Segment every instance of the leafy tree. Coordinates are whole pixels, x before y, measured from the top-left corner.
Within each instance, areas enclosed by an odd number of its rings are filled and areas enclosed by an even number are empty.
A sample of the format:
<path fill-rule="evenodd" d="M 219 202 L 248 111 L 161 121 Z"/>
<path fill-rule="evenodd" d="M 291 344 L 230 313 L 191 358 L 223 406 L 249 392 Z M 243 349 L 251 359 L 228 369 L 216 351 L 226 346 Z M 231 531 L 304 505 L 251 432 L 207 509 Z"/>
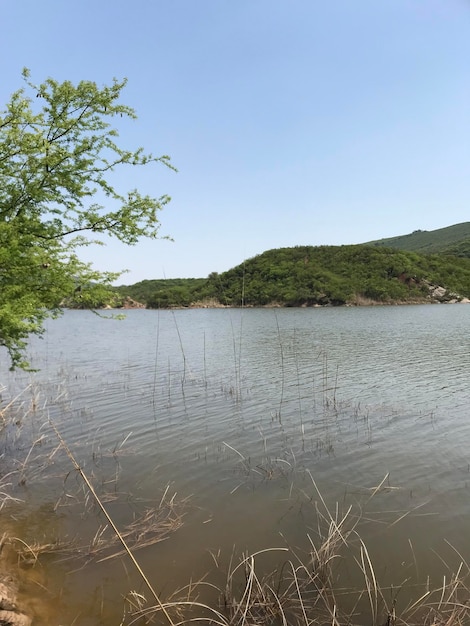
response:
<path fill-rule="evenodd" d="M 118 145 L 118 130 L 110 123 L 117 118 L 136 118 L 134 110 L 119 101 L 126 81 L 114 80 L 110 86 L 98 87 L 95 82 L 82 81 L 75 85 L 68 81 L 58 82 L 50 78 L 38 85 L 31 83 L 28 70 L 23 70 L 24 88 L 15 92 L 0 115 L 0 344 L 9 351 L 12 367 L 27 367 L 23 353 L 30 333 L 42 335 L 45 319 L 50 316 L 57 316 L 66 300 L 80 298 L 84 306 L 92 308 L 102 300 L 108 285 L 117 278 L 117 274 L 96 271 L 88 264 L 79 260 L 79 247 L 97 243 L 96 235 L 106 234 L 132 246 L 142 237 L 158 238 L 159 231 L 158 213 L 170 198 L 165 195 L 158 198 L 141 195 L 136 189 L 122 193 L 113 184 L 113 172 L 121 168 L 159 163 L 172 167 L 167 156 L 156 157 L 140 148 L 128 150 Z"/>

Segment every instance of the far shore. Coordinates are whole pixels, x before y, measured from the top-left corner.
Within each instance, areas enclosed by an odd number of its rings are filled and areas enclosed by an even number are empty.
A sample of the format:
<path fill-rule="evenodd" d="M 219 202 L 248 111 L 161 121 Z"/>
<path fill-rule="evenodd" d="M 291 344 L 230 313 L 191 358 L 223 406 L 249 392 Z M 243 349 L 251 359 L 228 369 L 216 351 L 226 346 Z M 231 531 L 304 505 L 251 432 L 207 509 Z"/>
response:
<path fill-rule="evenodd" d="M 195 302 L 185 306 L 173 306 L 157 308 L 153 307 L 147 308 L 145 304 L 134 300 L 128 301 L 121 307 L 114 307 L 108 306 L 102 308 L 109 310 L 115 308 L 121 310 L 141 309 L 150 310 L 176 310 L 199 309 L 230 309 L 249 308 L 253 309 L 257 308 L 261 309 L 284 308 L 330 308 L 353 307 L 392 306 L 433 304 L 470 304 L 470 298 L 442 300 L 435 298 L 427 298 L 407 300 L 394 300 L 384 301 L 374 300 L 358 296 L 355 300 L 342 304 L 335 304 L 331 303 L 321 304 L 316 303 L 312 304 L 304 304 L 296 306 L 292 306 L 277 302 L 261 305 L 245 304 L 241 303 L 238 305 L 227 305 L 214 300 Z"/>

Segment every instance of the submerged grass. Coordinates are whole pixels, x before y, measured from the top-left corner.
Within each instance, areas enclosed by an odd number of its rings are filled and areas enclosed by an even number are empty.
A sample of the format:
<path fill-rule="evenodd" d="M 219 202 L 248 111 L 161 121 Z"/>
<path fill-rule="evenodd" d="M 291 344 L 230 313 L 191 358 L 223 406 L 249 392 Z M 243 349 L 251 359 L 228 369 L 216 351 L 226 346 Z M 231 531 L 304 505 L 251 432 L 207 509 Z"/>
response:
<path fill-rule="evenodd" d="M 420 585 L 415 581 L 401 579 L 395 587 L 382 584 L 376 563 L 362 535 L 361 523 L 365 518 L 360 507 L 336 505 L 333 509 L 327 504 L 313 476 L 307 472 L 314 495 L 305 493 L 306 506 L 313 506 L 312 525 L 306 536 L 307 549 L 298 549 L 281 537 L 280 545 L 253 552 L 230 555 L 227 565 L 219 553 L 212 555 L 215 567 L 206 577 L 164 595 L 154 587 L 134 553 L 162 541 L 182 527 L 188 503 L 166 488 L 158 502 L 144 509 L 122 528 L 117 527 L 108 505 L 119 500 L 118 470 L 110 482 L 102 481 L 99 492 L 53 424 L 59 443 L 43 452 L 44 432 L 36 433 L 14 470 L 4 474 L 0 486 L 0 506 L 9 511 L 22 504 L 10 488 L 13 481 L 23 486 L 46 468 L 49 472 L 59 451 L 65 451 L 75 472 L 87 487 L 75 495 L 65 491 L 67 476 L 63 477 L 64 493 L 53 509 L 54 513 L 69 499 L 78 510 L 92 512 L 91 497 L 107 521 L 99 525 L 90 541 L 85 543 L 80 537 L 70 540 L 58 537 L 52 540 L 21 537 L 8 532 L 1 541 L 14 549 L 20 568 L 40 568 L 46 557 L 62 562 L 67 558 L 75 567 L 115 559 L 132 561 L 147 589 L 131 589 L 126 597 L 122 625 L 160 623 L 176 626 L 193 623 L 232 626 L 462 626 L 470 623 L 470 568 L 463 555 L 451 546 L 457 566 L 442 560 L 443 571 L 442 580 L 433 587 L 429 579 Z M 250 478 L 254 475 L 261 480 L 269 480 L 276 476 L 292 478 L 296 465 L 279 458 L 268 459 L 263 465 L 256 463 L 225 441 L 224 446 L 236 456 L 241 475 Z M 22 427 L 24 416 L 33 414 L 38 400 L 35 393 L 27 407 L 24 398 L 18 398 L 0 413 L 5 429 Z M 394 490 L 387 475 L 365 494 L 367 502 L 385 491 Z M 323 395 L 334 416 L 339 410 L 334 384 L 333 401 L 329 401 L 329 385 L 325 371 Z M 127 436 L 111 456 L 118 467 L 118 455 L 127 440 Z M 392 526 L 405 516 L 407 512 L 399 514 Z M 104 487 L 115 486 L 111 492 Z"/>
<path fill-rule="evenodd" d="M 225 572 L 225 583 L 216 587 L 205 580 L 193 583 L 163 604 L 177 624 L 206 623 L 222 626 L 365 626 L 463 626 L 470 623 L 470 568 L 458 551 L 459 564 L 454 572 L 446 562 L 446 573 L 441 582 L 432 589 L 428 581 L 422 585 L 410 585 L 406 599 L 400 595 L 408 581 L 403 581 L 396 587 L 382 587 L 367 547 L 359 532 L 360 518 L 350 506 L 342 513 L 337 506 L 333 512 L 328 509 L 319 490 L 312 479 L 320 504 L 317 510 L 317 526 L 315 537 L 309 535 L 310 550 L 302 553 L 290 546 L 273 547 L 248 554 L 242 554 L 238 559 L 232 554 Z M 128 624 L 147 623 L 151 620 L 158 620 L 162 607 L 145 605 L 144 597 L 140 596 L 139 606 L 134 605 L 128 615 Z M 343 586 L 342 571 L 346 563 L 354 563 L 363 583 L 354 587 Z M 200 601 L 199 594 L 205 595 L 208 586 L 219 600 L 211 604 Z M 212 556 L 217 570 L 223 571 L 220 553 Z M 266 566 L 266 561 L 276 563 L 272 569 Z"/>
<path fill-rule="evenodd" d="M 73 560 L 76 564 L 81 561 L 85 564 L 92 562 L 103 562 L 125 555 L 128 550 L 135 552 L 149 547 L 167 539 L 183 525 L 188 506 L 188 500 L 177 499 L 176 494 L 170 494 L 167 488 L 156 506 L 146 507 L 142 513 L 135 516 L 133 520 L 116 533 L 111 524 L 100 524 L 95 533 L 87 543 L 80 536 L 70 539 L 57 535 L 39 540 L 35 538 L 27 540 L 10 535 L 6 540 L 14 546 L 20 564 L 24 566 L 35 565 L 42 556 L 53 555 L 61 561 L 66 560 Z"/>

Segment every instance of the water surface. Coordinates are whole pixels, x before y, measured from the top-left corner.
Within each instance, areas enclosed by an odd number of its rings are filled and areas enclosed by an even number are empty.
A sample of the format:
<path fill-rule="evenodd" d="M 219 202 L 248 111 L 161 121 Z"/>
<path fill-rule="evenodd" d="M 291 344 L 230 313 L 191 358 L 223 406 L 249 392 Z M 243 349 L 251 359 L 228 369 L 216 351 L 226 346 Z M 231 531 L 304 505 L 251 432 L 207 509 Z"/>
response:
<path fill-rule="evenodd" d="M 328 507 L 361 506 L 367 522 L 363 531 L 385 585 L 404 576 L 441 576 L 442 563 L 433 553 L 448 553 L 448 542 L 468 558 L 470 401 L 469 305 L 418 306 L 300 309 L 247 309 L 155 311 L 131 310 L 124 321 L 110 321 L 84 311 L 66 311 L 62 318 L 48 322 L 45 338 L 31 341 L 30 358 L 37 374 L 9 373 L 3 362 L 4 398 L 12 397 L 30 385 L 23 397 L 34 397 L 37 411 L 24 419 L 20 432 L 12 426 L 4 436 L 5 456 L 15 473 L 14 490 L 34 510 L 40 533 L 55 524 L 59 534 L 94 533 L 103 516 L 89 507 L 85 516 L 66 503 L 87 492 L 53 431 L 55 426 L 93 482 L 101 488 L 131 494 L 126 504 L 109 502 L 117 525 L 126 523 L 143 502 L 157 501 L 168 484 L 178 498 L 192 497 L 183 527 L 168 539 L 138 554 L 144 568 L 156 587 L 168 593 L 214 568 L 214 554 L 222 564 L 232 553 L 288 544 L 303 547 L 316 524 L 315 503 L 322 507 L 317 487 Z M 127 562 L 92 563 L 77 573 L 56 579 L 50 571 L 47 580 L 52 596 L 60 599 L 61 613 L 82 624 L 118 623 L 122 613 L 121 595 L 138 582 Z M 23 531 L 31 534 L 34 524 L 28 518 Z"/>

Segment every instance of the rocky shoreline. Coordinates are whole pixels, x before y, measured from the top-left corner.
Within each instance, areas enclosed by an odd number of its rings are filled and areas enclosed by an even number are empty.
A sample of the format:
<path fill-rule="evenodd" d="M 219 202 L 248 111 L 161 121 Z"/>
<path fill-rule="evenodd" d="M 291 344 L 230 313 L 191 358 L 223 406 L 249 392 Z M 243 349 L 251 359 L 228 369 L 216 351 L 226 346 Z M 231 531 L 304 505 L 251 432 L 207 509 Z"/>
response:
<path fill-rule="evenodd" d="M 452 298 L 447 300 L 436 297 L 430 297 L 419 299 L 382 301 L 369 299 L 358 295 L 355 300 L 341 305 L 327 304 L 303 304 L 296 308 L 318 308 L 378 306 L 396 306 L 411 305 L 434 304 L 470 304 L 470 298 Z M 155 310 L 177 310 L 200 309 L 207 309 L 262 308 L 266 309 L 279 308 L 294 308 L 281 303 L 274 302 L 264 305 L 241 304 L 236 306 L 223 304 L 218 301 L 208 301 L 194 302 L 187 306 L 173 306 L 162 309 L 152 309 Z M 142 309 L 148 309 L 144 303 L 133 301 L 125 304 L 127 305 L 118 308 L 123 310 Z"/>

